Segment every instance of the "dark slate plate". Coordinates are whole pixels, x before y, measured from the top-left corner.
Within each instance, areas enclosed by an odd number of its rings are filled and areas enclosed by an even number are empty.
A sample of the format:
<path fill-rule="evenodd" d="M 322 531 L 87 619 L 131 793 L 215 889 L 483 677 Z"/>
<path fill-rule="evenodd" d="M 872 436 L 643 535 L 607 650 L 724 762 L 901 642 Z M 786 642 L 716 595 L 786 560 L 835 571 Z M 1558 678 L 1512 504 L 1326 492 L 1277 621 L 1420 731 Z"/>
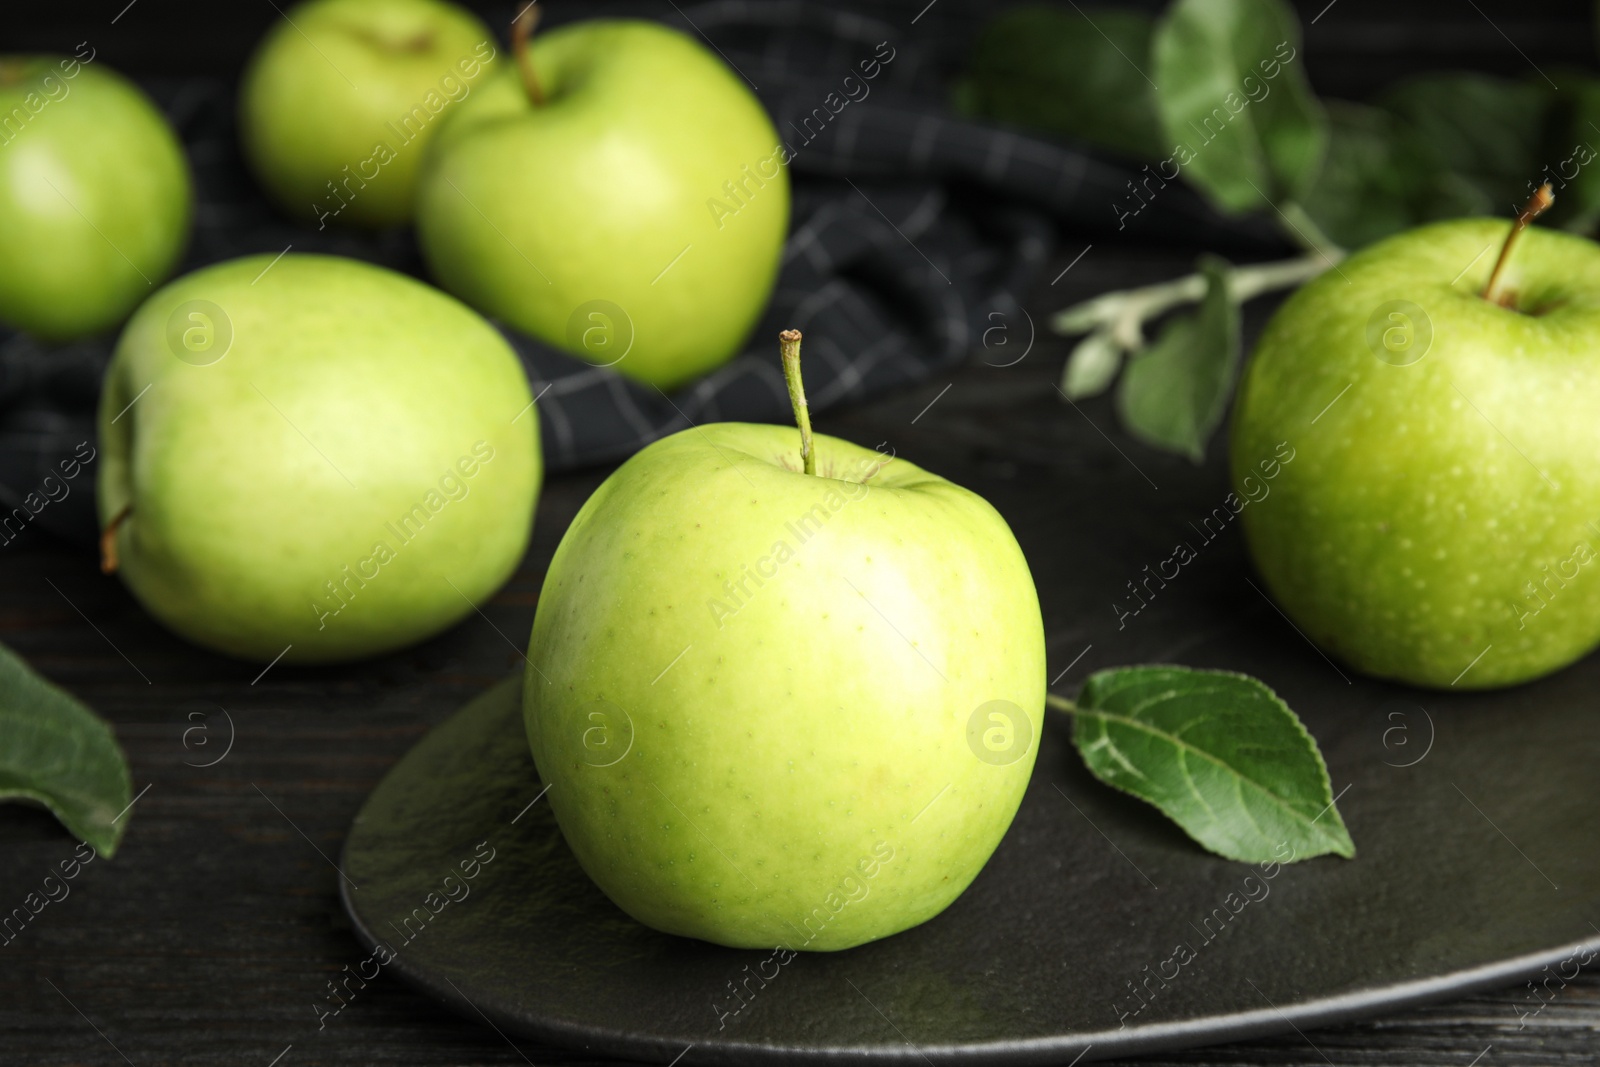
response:
<path fill-rule="evenodd" d="M 1598 658 L 1537 684 L 1495 694 L 1427 694 L 1342 676 L 1261 601 L 1183 644 L 1182 662 L 1247 671 L 1272 681 L 1320 740 L 1359 856 L 1353 861 L 1324 858 L 1277 870 L 1276 877 L 1204 854 L 1150 809 L 1089 779 L 1058 720 L 1047 725 L 1033 782 L 1008 837 L 968 892 L 940 917 L 912 931 L 838 955 L 802 954 L 780 968 L 763 952 L 730 950 L 656 933 L 633 922 L 593 887 L 567 850 L 545 802 L 523 738 L 515 680 L 501 684 L 434 730 L 388 773 L 356 819 L 343 853 L 345 904 L 365 945 L 396 952 L 386 966 L 426 993 L 503 1032 L 604 1054 L 686 1064 L 806 1062 L 1064 1063 L 1312 1028 L 1536 975 L 1571 977 L 1585 946 L 1600 947 L 1600 850 Z M 1520 986 L 1507 994 L 1507 1024 L 1540 1003 Z M 464 862 L 473 879 L 446 883 Z M 356 968 L 371 978 L 383 958 Z"/>

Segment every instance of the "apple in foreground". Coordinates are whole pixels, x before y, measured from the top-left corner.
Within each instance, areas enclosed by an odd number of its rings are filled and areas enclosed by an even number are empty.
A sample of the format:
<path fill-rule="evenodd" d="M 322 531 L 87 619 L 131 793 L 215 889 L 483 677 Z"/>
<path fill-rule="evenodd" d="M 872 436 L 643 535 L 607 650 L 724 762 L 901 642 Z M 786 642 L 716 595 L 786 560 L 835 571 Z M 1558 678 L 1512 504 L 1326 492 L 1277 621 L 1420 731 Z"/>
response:
<path fill-rule="evenodd" d="M 107 370 L 99 416 L 102 458 L 97 485 L 106 568 L 116 569 L 151 614 L 195 643 L 257 661 L 333 661 L 373 655 L 419 641 L 467 615 L 510 576 L 527 544 L 541 472 L 536 416 L 523 369 L 499 333 L 460 302 L 399 273 L 335 256 L 246 257 L 202 269 L 163 287 L 130 320 Z"/>
<path fill-rule="evenodd" d="M 373 227 L 400 225 L 412 219 L 417 172 L 427 144 L 444 120 L 502 60 L 490 30 L 472 13 L 445 0 L 310 0 L 295 7 L 265 36 L 247 67 L 240 87 L 239 117 L 242 146 L 257 177 L 277 202 L 294 217 Z"/>
<path fill-rule="evenodd" d="M 966 889 L 1002 838 L 1022 798 L 1036 755 L 1045 695 L 1044 635 L 1036 592 L 1023 554 L 1003 519 L 982 497 L 900 459 L 825 435 L 811 439 L 801 400 L 803 434 L 778 426 L 721 423 L 677 433 L 643 449 L 608 478 L 582 508 L 557 549 L 537 607 L 524 690 L 527 735 L 553 811 L 579 862 L 609 898 L 637 919 L 660 930 L 736 947 L 838 950 L 887 936 L 933 918 Z"/>
<path fill-rule="evenodd" d="M 418 190 L 417 234 L 432 272 L 441 284 L 492 317 L 642 382 L 670 389 L 702 375 L 734 357 L 766 304 L 775 280 L 788 220 L 787 156 L 763 107 L 735 73 L 697 41 L 655 23 L 605 20 L 575 23 L 540 36 L 528 47 L 523 29 L 516 44 L 522 75 L 507 62 L 447 119 L 432 147 Z"/>
<path fill-rule="evenodd" d="M 75 56 L 0 56 L 0 320 L 46 340 L 63 341 L 100 332 L 117 325 L 173 268 L 186 242 L 192 210 L 192 187 L 181 145 L 161 113 L 135 85 L 94 59 L 94 51 L 82 45 Z"/>
<path fill-rule="evenodd" d="M 1250 551 L 1273 597 L 1314 642 L 1363 672 L 1425 686 L 1486 689 L 1531 680 L 1574 661 L 1600 643 L 1600 420 L 1600 245 L 1573 236 L 1530 228 L 1505 263 L 1503 281 L 1485 284 L 1508 232 L 1505 221 L 1461 220 L 1428 226 L 1379 242 L 1308 284 L 1289 299 L 1264 331 L 1238 393 L 1230 457 L 1237 487 L 1285 441 L 1293 451 L 1265 497 L 1240 515 Z"/>

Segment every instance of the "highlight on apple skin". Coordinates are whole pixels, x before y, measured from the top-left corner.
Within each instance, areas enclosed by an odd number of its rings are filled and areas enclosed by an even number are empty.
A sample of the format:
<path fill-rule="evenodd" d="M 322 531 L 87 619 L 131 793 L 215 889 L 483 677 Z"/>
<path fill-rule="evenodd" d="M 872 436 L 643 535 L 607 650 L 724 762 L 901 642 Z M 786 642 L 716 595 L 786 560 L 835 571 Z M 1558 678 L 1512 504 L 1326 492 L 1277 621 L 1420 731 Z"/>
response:
<path fill-rule="evenodd" d="M 195 643 L 256 662 L 337 661 L 374 655 L 420 641 L 466 616 L 510 576 L 527 546 L 542 469 L 537 420 L 525 374 L 503 337 L 473 311 L 448 296 L 396 272 L 340 257 L 294 254 L 246 257 L 204 268 L 167 285 L 134 314 L 107 370 L 98 420 L 102 455 L 97 487 L 105 559 L 153 616 Z"/>
<path fill-rule="evenodd" d="M 241 80 L 238 105 L 241 147 L 260 183 L 284 211 L 301 220 L 368 227 L 396 226 L 412 220 L 417 176 L 426 146 L 445 120 L 497 66 L 506 62 L 490 29 L 470 11 L 444 0 L 308 0 L 289 9 L 258 44 Z"/>
<path fill-rule="evenodd" d="M 1266 496 L 1240 515 L 1251 553 L 1271 595 L 1314 642 L 1358 670 L 1381 677 L 1441 688 L 1491 688 L 1531 680 L 1571 663 L 1600 644 L 1600 579 L 1594 575 L 1600 515 L 1600 381 L 1593 338 L 1600 337 L 1600 248 L 1590 241 L 1545 229 L 1528 229 L 1505 271 L 1508 305 L 1483 296 L 1496 248 L 1508 237 L 1504 220 L 1466 219 L 1425 226 L 1370 246 L 1296 292 L 1267 325 L 1241 383 L 1232 426 L 1231 461 L 1236 489 L 1284 441 L 1295 451 Z"/>
<path fill-rule="evenodd" d="M 193 190 L 188 165 L 177 137 L 153 102 L 133 83 L 109 68 L 86 41 L 74 55 L 0 55 L 0 320 L 48 341 L 65 341 L 106 331 L 121 322 L 173 269 L 187 241 L 193 206 Z"/>
<path fill-rule="evenodd" d="M 442 285 L 493 318 L 632 378 L 667 390 L 702 376 L 736 355 L 768 301 L 776 278 L 789 218 L 788 158 L 764 108 L 737 74 L 701 43 L 665 26 L 642 21 L 588 20 L 536 35 L 525 53 L 527 76 L 509 59 L 448 114 L 432 144 L 418 187 L 417 235 L 432 274 Z"/>
<path fill-rule="evenodd" d="M 922 923 L 953 902 L 984 866 L 1017 812 L 1037 754 L 1045 691 L 1044 633 L 1035 587 L 1021 550 L 1003 519 L 983 498 L 905 461 L 827 435 L 815 437 L 814 474 L 807 474 L 794 428 L 722 422 L 675 434 L 646 447 L 610 476 L 581 509 L 554 555 L 537 608 L 524 684 L 525 719 L 532 751 L 555 816 L 580 863 L 607 896 L 633 917 L 657 929 L 731 946 L 833 951 L 872 941 Z"/>

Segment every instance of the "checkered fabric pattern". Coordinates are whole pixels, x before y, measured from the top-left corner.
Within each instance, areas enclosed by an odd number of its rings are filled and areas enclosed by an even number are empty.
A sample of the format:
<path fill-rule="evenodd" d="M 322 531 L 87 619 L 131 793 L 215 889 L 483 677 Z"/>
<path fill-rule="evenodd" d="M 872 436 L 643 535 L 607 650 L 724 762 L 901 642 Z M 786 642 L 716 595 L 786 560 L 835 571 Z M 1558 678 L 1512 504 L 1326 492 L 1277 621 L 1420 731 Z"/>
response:
<path fill-rule="evenodd" d="M 786 421 L 791 413 L 776 354 L 775 334 L 788 327 L 805 331 L 809 401 L 817 411 L 903 387 L 982 351 L 985 343 L 1025 336 L 1018 299 L 1036 279 L 1062 231 L 1086 242 L 1117 230 L 1114 204 L 1126 196 L 1138 167 L 952 116 L 947 106 L 948 86 L 917 49 L 915 29 L 804 3 L 725 1 L 676 10 L 672 22 L 710 44 L 756 89 L 792 153 L 793 222 L 774 296 L 741 356 L 671 396 L 576 359 L 535 338 L 507 331 L 538 398 L 547 465 L 554 472 L 621 459 L 658 437 L 710 420 Z M 181 272 L 240 255 L 293 250 L 348 255 L 427 277 L 409 230 L 372 235 L 299 227 L 276 214 L 253 184 L 236 151 L 231 85 L 193 79 L 148 85 L 185 142 L 197 183 L 196 232 Z M 17 508 L 83 441 L 94 442 L 94 406 L 115 334 L 54 348 L 0 328 L 0 507 Z M 1174 186 L 1140 215 L 1139 234 L 1169 243 L 1272 247 L 1273 240 L 1219 219 L 1188 190 Z M 31 528 L 90 542 L 95 533 L 91 476 L 81 477 L 37 514 Z"/>

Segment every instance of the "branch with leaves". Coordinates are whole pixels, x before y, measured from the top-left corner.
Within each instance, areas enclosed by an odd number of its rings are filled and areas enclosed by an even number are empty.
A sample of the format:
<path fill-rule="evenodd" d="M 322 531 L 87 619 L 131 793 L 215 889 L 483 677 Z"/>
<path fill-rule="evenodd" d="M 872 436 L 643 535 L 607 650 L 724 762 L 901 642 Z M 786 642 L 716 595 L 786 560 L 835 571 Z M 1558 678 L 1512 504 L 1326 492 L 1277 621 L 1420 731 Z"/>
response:
<path fill-rule="evenodd" d="M 1542 77 L 1521 81 L 1462 73 L 1431 74 L 1402 81 L 1369 104 L 1318 100 L 1305 75 L 1299 21 L 1285 0 L 1175 0 L 1159 18 L 1115 8 L 1022 7 L 1004 12 L 982 34 L 956 97 L 965 112 L 1089 144 L 1121 157 L 1149 161 L 1122 200 L 1107 206 L 1125 229 L 1174 180 L 1193 186 L 1224 215 L 1266 217 L 1304 254 L 1283 261 L 1238 266 L 1204 256 L 1195 273 L 1161 284 L 1105 294 L 1054 315 L 1051 327 L 1065 336 L 1082 336 L 1063 369 L 1062 391 L 1072 401 L 1117 387 L 1117 406 L 1128 431 L 1151 445 L 1199 459 L 1227 408 L 1240 363 L 1239 306 L 1253 298 L 1297 286 L 1337 264 L 1350 249 L 1439 218 L 1515 213 L 1543 181 L 1561 193 L 1555 224 L 1587 235 L 1600 218 L 1600 109 L 1600 80 L 1586 72 L 1562 71 L 1560 89 Z"/>

